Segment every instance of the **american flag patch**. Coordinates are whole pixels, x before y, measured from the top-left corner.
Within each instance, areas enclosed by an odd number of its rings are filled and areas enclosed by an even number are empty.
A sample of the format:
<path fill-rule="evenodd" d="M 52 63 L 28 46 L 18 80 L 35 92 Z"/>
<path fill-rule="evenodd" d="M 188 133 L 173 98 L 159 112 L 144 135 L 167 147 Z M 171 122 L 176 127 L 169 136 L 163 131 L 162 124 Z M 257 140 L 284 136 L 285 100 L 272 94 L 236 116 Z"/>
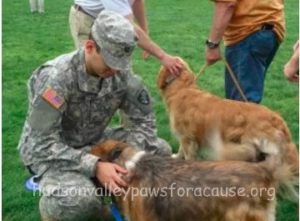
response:
<path fill-rule="evenodd" d="M 50 88 L 47 88 L 44 92 L 42 96 L 44 100 L 45 100 L 51 105 L 55 108 L 58 109 L 64 104 L 64 99 L 56 93 L 56 91 L 49 87 Z"/>

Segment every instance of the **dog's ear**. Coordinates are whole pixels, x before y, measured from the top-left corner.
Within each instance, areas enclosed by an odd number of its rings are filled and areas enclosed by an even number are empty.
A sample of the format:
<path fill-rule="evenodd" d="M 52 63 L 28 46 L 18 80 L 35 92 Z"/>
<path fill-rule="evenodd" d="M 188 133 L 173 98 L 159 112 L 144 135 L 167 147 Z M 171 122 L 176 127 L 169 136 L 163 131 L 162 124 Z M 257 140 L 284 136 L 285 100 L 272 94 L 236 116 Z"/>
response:
<path fill-rule="evenodd" d="M 113 140 L 106 140 L 105 142 L 98 144 L 97 144 L 91 149 L 90 153 L 101 158 L 104 161 L 110 161 L 114 160 L 119 157 L 122 152 L 128 145 L 125 143 Z"/>
<path fill-rule="evenodd" d="M 99 143 L 101 144 L 97 143 L 99 144 L 94 145 L 91 150 L 90 153 L 91 154 L 97 156 L 101 158 L 104 158 L 106 154 L 105 151 L 105 149 L 103 143 Z"/>
<path fill-rule="evenodd" d="M 107 161 L 108 160 L 110 162 L 112 162 L 119 158 L 122 153 L 124 149 L 124 147 L 122 146 L 117 146 L 109 153 Z"/>

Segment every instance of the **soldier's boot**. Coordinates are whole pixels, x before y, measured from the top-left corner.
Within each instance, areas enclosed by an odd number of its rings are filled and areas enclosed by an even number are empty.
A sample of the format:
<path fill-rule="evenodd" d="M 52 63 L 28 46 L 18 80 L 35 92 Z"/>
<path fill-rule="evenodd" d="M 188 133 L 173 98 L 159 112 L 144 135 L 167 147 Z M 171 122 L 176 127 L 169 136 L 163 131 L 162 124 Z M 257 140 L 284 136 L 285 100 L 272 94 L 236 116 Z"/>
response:
<path fill-rule="evenodd" d="M 47 217 L 41 217 L 41 220 L 44 221 L 57 221 L 57 220 Z"/>
<path fill-rule="evenodd" d="M 43 221 L 59 221 L 51 217 L 48 216 L 50 215 L 43 213 L 45 212 L 40 211 L 41 219 Z"/>
<path fill-rule="evenodd" d="M 41 219 L 43 221 L 59 221 L 55 219 L 49 215 L 43 206 L 41 206 L 41 199 L 39 203 L 39 208 Z"/>

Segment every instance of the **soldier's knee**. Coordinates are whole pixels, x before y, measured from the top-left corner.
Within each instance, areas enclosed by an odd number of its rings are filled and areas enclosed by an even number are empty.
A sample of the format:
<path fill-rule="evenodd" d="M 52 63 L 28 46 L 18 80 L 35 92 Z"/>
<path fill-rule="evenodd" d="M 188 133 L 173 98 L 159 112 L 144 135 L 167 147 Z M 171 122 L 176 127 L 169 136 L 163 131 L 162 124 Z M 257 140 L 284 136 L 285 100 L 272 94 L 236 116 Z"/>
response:
<path fill-rule="evenodd" d="M 76 175 L 73 175 L 73 179 L 71 178 L 72 174 L 71 173 L 68 180 L 64 180 L 64 183 L 60 180 L 53 180 L 53 177 L 46 178 L 43 180 L 42 191 L 43 194 L 40 200 L 39 208 L 41 215 L 43 221 L 67 221 L 88 220 L 88 218 L 101 218 L 101 201 L 100 196 L 97 196 L 95 187 L 91 181 L 87 178 L 83 176 L 80 176 L 81 179 L 77 179 Z"/>
<path fill-rule="evenodd" d="M 91 195 L 80 195 L 73 193 L 75 194 L 67 194 L 65 193 L 61 195 L 57 195 L 53 194 L 48 196 L 43 195 L 40 200 L 40 212 L 43 220 L 72 221 L 88 220 L 86 218 L 101 218 L 101 200 L 95 196 Z"/>
<path fill-rule="evenodd" d="M 171 156 L 172 154 L 172 148 L 169 144 L 168 142 L 161 138 L 158 138 L 158 147 L 156 151 L 155 150 L 155 154 L 162 156 Z"/>

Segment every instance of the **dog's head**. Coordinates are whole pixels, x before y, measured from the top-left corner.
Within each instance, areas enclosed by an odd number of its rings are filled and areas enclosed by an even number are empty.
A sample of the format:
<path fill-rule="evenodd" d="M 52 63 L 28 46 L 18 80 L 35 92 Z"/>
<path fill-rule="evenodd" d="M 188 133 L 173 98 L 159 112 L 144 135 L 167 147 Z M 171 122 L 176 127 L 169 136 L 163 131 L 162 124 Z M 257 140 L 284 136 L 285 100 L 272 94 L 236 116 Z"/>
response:
<path fill-rule="evenodd" d="M 182 59 L 181 60 L 181 64 L 182 62 L 183 66 L 181 70 L 180 75 L 177 77 L 173 75 L 163 66 L 161 66 L 161 67 L 158 74 L 157 81 L 158 88 L 159 88 L 161 92 L 163 92 L 172 85 L 177 85 L 176 87 L 177 89 L 181 88 L 185 88 L 195 84 L 195 80 L 196 78 L 193 72 L 190 68 L 188 64 Z"/>
<path fill-rule="evenodd" d="M 137 151 L 136 149 L 127 144 L 126 143 L 114 140 L 107 140 L 102 143 L 96 145 L 91 149 L 90 153 L 101 158 L 102 161 L 108 162 L 112 162 L 124 167 L 125 166 L 125 162 L 129 160 Z"/>

